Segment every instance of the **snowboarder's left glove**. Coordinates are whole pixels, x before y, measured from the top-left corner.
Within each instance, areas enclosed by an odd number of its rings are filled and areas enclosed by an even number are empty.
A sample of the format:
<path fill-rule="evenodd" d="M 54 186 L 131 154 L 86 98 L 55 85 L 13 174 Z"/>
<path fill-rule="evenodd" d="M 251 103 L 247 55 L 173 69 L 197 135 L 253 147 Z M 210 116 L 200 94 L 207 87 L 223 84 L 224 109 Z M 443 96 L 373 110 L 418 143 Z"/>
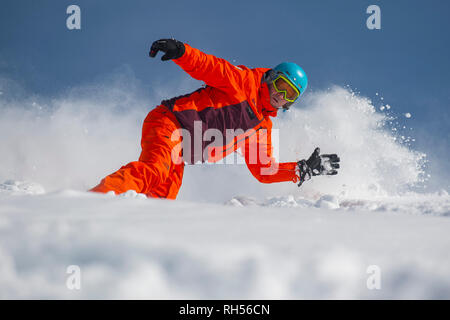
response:
<path fill-rule="evenodd" d="M 185 52 L 185 47 L 183 43 L 177 40 L 173 39 L 161 39 L 154 42 L 151 47 L 149 54 L 150 57 L 154 58 L 159 50 L 165 53 L 161 58 L 162 61 L 166 61 L 168 60 L 180 58 Z"/>
<path fill-rule="evenodd" d="M 306 160 L 302 160 L 297 162 L 299 172 L 300 180 L 298 186 L 301 186 L 304 181 L 311 179 L 312 176 L 321 175 L 335 175 L 339 172 L 336 169 L 340 168 L 339 161 L 340 163 L 340 158 L 335 154 L 326 154 L 320 155 L 320 148 L 317 147 L 314 151 L 312 155 Z"/>

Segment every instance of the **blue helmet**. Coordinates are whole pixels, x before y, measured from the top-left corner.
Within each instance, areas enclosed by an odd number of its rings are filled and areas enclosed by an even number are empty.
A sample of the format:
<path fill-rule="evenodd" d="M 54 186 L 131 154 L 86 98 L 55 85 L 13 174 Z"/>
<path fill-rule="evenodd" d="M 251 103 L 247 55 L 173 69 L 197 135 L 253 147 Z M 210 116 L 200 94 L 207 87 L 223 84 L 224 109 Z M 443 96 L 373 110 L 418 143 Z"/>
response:
<path fill-rule="evenodd" d="M 307 87 L 308 81 L 306 74 L 302 68 L 298 65 L 294 63 L 288 62 L 283 62 L 272 69 L 276 74 L 281 73 L 286 76 L 289 81 L 296 86 L 300 93 L 300 97 L 303 94 Z"/>

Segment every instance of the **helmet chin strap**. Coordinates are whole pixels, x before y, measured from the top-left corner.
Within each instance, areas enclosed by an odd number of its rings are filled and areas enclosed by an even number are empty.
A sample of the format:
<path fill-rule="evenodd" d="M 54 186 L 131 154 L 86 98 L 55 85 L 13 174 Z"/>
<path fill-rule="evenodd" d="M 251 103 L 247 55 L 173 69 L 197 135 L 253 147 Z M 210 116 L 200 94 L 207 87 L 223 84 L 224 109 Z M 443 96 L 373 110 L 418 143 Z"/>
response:
<path fill-rule="evenodd" d="M 294 102 L 289 102 L 285 103 L 281 108 L 283 109 L 283 113 L 284 112 L 288 111 Z"/>
<path fill-rule="evenodd" d="M 285 112 L 289 110 L 290 106 L 287 106 L 288 103 L 280 107 L 276 107 L 277 110 L 283 110 L 283 112 Z"/>

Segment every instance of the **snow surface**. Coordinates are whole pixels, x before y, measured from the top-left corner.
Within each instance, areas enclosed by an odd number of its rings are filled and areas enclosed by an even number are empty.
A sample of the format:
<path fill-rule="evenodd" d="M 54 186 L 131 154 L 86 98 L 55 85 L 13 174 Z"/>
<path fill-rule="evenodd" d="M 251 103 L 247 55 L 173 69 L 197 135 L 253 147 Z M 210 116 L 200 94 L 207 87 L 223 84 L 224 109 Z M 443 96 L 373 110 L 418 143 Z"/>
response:
<path fill-rule="evenodd" d="M 317 145 L 324 153 L 337 152 L 343 160 L 339 175 L 331 177 L 315 177 L 299 188 L 293 183 L 260 184 L 250 174 L 239 156 L 235 158 L 239 164 L 209 164 L 187 167 L 179 198 L 175 201 L 148 199 L 143 195 L 130 192 L 119 196 L 85 192 L 104 176 L 138 157 L 141 123 L 149 109 L 158 103 L 159 97 L 147 97 L 132 80 L 119 78 L 100 86 L 78 88 L 61 98 L 50 99 L 28 95 L 4 79 L 0 79 L 1 96 L 0 141 L 0 298 L 116 298 L 191 299 L 414 298 L 450 299 L 450 198 L 447 184 L 432 192 L 426 188 L 428 177 L 426 166 L 433 159 L 413 148 L 410 128 L 401 130 L 392 108 L 376 108 L 370 100 L 346 89 L 336 87 L 324 92 L 309 92 L 299 107 L 280 115 L 274 122 L 275 152 L 280 161 L 291 161 L 307 157 Z M 79 266 L 81 273 L 81 290 L 70 290 L 67 286 L 68 266 Z M 367 287 L 371 266 L 377 266 L 381 272 L 381 288 L 372 290 Z"/>
<path fill-rule="evenodd" d="M 279 197 L 258 205 L 249 199 L 235 198 L 226 205 L 183 201 L 171 201 L 141 198 L 132 192 L 122 196 L 100 195 L 68 190 L 56 193 L 16 196 L 0 195 L 0 298 L 85 298 L 222 299 L 227 298 L 248 299 L 359 298 L 450 298 L 450 261 L 449 256 L 450 202 L 448 194 L 439 194 L 410 202 L 405 199 L 391 199 L 382 203 L 357 201 L 352 202 L 323 197 L 315 201 L 290 197 Z M 71 264 L 81 268 L 81 290 L 69 290 L 66 286 L 68 275 L 66 271 Z M 370 275 L 366 271 L 373 264 L 381 269 L 381 290 L 368 290 L 366 283 Z M 326 202 L 340 207 L 332 210 Z M 422 209 L 430 214 L 419 213 Z"/>

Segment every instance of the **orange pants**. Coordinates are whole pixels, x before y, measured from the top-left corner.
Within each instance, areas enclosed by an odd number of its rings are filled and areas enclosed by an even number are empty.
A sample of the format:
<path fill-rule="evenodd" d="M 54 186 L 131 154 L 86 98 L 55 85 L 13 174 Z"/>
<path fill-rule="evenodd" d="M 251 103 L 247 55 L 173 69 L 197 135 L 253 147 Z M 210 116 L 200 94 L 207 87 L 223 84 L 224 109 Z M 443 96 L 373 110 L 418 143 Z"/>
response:
<path fill-rule="evenodd" d="M 90 190 L 90 191 L 107 193 L 106 192 L 113 191 L 118 194 L 125 192 L 129 190 L 134 190 L 139 193 L 143 193 L 150 197 L 175 199 L 181 186 L 184 168 L 184 163 L 181 157 L 181 139 L 180 126 L 174 115 L 164 106 L 160 105 L 151 111 L 147 116 L 143 124 L 141 145 L 142 151 L 138 161 L 132 162 L 122 167 L 117 171 L 109 175 L 102 180 L 100 184 Z"/>

